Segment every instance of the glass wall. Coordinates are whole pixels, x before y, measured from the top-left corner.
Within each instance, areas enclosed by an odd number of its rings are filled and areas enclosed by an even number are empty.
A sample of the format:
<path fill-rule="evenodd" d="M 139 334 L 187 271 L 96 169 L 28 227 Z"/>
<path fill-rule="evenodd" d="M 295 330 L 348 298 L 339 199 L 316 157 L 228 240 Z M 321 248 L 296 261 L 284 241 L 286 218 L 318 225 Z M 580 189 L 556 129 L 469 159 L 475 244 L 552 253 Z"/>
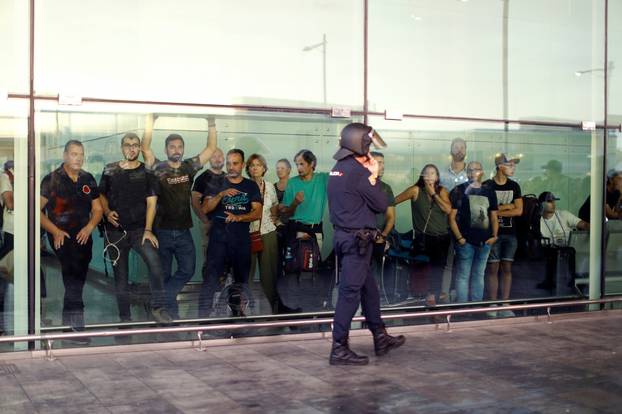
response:
<path fill-rule="evenodd" d="M 0 328 L 3 335 L 22 335 L 28 333 L 28 301 L 27 232 L 18 230 L 27 228 L 27 169 L 26 156 L 28 127 L 26 119 L 28 107 L 24 101 L 10 99 L 0 103 L 0 202 L 2 213 L 2 241 L 0 245 Z M 3 344 L 0 349 L 5 350 L 24 349 L 23 345 Z"/>
<path fill-rule="evenodd" d="M 36 68 L 35 90 L 40 94 L 86 96 L 103 98 L 232 104 L 268 104 L 276 106 L 299 106 L 323 107 L 337 105 L 361 107 L 363 79 L 361 69 L 363 65 L 362 9 L 359 1 L 351 0 L 336 2 L 317 1 L 299 2 L 276 0 L 258 2 L 250 0 L 220 1 L 189 1 L 181 8 L 176 2 L 167 0 L 128 2 L 120 0 L 85 3 L 73 0 L 64 0 L 51 4 L 45 1 L 37 1 Z"/>
<path fill-rule="evenodd" d="M 608 101 L 608 124 L 616 129 L 610 129 L 608 135 L 607 163 L 606 168 L 608 181 L 607 186 L 607 203 L 609 207 L 609 220 L 606 225 L 607 229 L 605 252 L 605 286 L 607 294 L 613 295 L 622 293 L 622 244 L 620 223 L 622 204 L 619 196 L 622 189 L 622 132 L 621 128 L 622 122 L 622 82 L 619 70 L 622 53 L 620 49 L 622 42 L 622 29 L 615 23 L 616 17 L 622 13 L 622 2 L 612 0 L 609 4 L 609 29 L 608 36 L 609 48 L 607 77 Z M 604 70 L 595 71 L 594 76 L 604 77 Z"/>
<path fill-rule="evenodd" d="M 293 191 L 250 227 L 259 229 L 265 252 L 252 257 L 246 280 L 233 280 L 234 270 L 242 262 L 229 256 L 222 272 L 211 268 L 217 257 L 244 250 L 251 237 L 225 244 L 206 222 L 219 214 L 213 175 L 228 168 L 220 159 L 201 156 L 214 133 L 224 154 L 236 148 L 266 159 L 265 176 L 256 180 L 261 190 L 282 179 L 273 194 L 278 197 L 287 186 L 287 176 L 277 176 L 277 161 L 287 159 L 290 178 L 299 174 L 294 155 L 306 148 L 317 158 L 314 174 L 322 182 L 332 167 L 340 129 L 354 120 L 373 125 L 388 142 L 383 179 L 396 197 L 394 230 L 379 218 L 379 224 L 389 235 L 386 253 L 380 249 L 373 266 L 385 312 L 396 309 L 416 312 L 483 304 L 492 306 L 487 318 L 511 316 L 495 305 L 600 295 L 600 260 L 604 260 L 606 293 L 615 295 L 622 290 L 617 219 L 609 213 L 604 246 L 600 246 L 601 224 L 592 222 L 590 195 L 599 196 L 609 176 L 612 205 L 621 161 L 622 86 L 617 73 L 622 32 L 614 20 L 622 11 L 620 1 L 589 0 L 521 1 L 391 0 L 303 1 L 187 1 L 181 5 L 167 1 L 58 2 L 34 1 L 34 91 L 29 92 L 29 2 L 5 1 L 0 3 L 0 53 L 5 63 L 0 69 L 0 163 L 14 162 L 9 176 L 14 206 L 4 211 L 13 222 L 13 274 L 28 275 L 28 249 L 37 249 L 36 274 L 13 279 L 0 254 L 0 295 L 4 300 L 3 332 L 14 333 L 169 325 L 168 315 L 179 324 L 282 319 L 328 315 L 334 309 L 336 276 L 331 225 L 326 204 L 315 210 L 322 231 L 313 232 L 320 248 L 319 265 L 311 271 L 300 271 L 292 265 L 295 250 L 286 241 L 302 244 L 285 216 Z M 141 152 L 136 139 L 152 135 L 150 149 L 138 161 L 169 160 L 180 148 L 166 150 L 165 141 L 172 133 L 183 137 L 183 157 L 200 157 L 171 173 L 177 162 L 161 164 L 167 174 L 129 177 L 112 185 L 111 171 L 135 170 L 131 158 Z M 443 201 L 436 206 L 423 195 L 429 163 L 437 167 Z M 141 223 L 139 227 L 119 230 L 113 222 L 123 202 Z M 482 238 L 498 222 L 500 239 L 471 239 L 470 226 L 480 229 Z M 152 195 L 139 200 L 133 186 L 146 179 Z M 307 332 L 306 329 L 249 331 L 243 335 Z M 10 249 L 10 220 L 5 220 L 1 249 Z M 61 217 L 74 215 L 74 205 L 84 209 L 68 227 Z M 138 240 L 127 258 L 127 274 L 122 260 L 132 237 Z M 28 207 L 34 205 L 45 213 L 28 221 Z M 45 228 L 35 240 L 28 239 L 28 227 Z M 149 342 L 189 336 L 134 337 Z M 580 129 L 582 121 L 596 121 L 596 131 Z M 35 298 L 34 315 L 28 315 L 28 296 Z M 96 339 L 91 345 L 119 343 L 111 339 Z M 30 175 L 29 156 L 34 156 L 36 173 Z M 606 3 L 610 20 L 607 34 L 604 25 Z M 29 111 L 33 110 L 33 131 L 28 131 Z M 605 64 L 605 34 L 610 48 Z M 232 332 L 216 332 L 214 337 L 228 337 Z M 184 225 L 169 229 L 166 220 Z M 100 214 L 109 225 L 96 225 Z M 178 183 L 184 192 L 169 192 Z M 178 253 L 170 261 L 166 251 Z"/>
<path fill-rule="evenodd" d="M 574 74 L 578 71 L 602 66 L 604 51 L 602 45 L 603 37 L 604 1 L 570 1 L 562 0 L 550 2 L 497 0 L 472 2 L 458 1 L 376 1 L 370 1 L 369 80 L 369 106 L 374 111 L 398 110 L 403 113 L 448 116 L 566 121 L 599 120 L 603 118 L 603 78 L 589 76 L 581 79 Z"/>

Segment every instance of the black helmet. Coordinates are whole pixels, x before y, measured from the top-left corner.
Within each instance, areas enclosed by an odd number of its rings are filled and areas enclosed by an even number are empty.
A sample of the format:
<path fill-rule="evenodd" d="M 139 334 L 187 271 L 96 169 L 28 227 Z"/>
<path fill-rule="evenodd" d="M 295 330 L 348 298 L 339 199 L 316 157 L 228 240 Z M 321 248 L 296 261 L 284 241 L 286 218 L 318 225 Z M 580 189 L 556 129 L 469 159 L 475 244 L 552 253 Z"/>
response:
<path fill-rule="evenodd" d="M 386 147 L 386 144 L 377 132 L 370 126 L 360 123 L 350 123 L 342 129 L 340 136 L 340 149 L 334 154 L 333 158 L 336 160 L 340 160 L 354 154 L 360 156 L 368 154 L 370 146 L 373 143 L 375 147 L 379 148 Z"/>

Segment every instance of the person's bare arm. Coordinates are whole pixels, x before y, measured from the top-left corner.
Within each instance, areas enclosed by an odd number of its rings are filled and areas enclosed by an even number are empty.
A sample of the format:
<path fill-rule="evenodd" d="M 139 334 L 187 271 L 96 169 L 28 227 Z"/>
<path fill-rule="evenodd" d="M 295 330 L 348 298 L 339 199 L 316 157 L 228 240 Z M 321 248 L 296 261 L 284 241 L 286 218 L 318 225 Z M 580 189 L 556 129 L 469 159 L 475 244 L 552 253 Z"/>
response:
<path fill-rule="evenodd" d="M 143 137 L 141 145 L 141 149 L 146 168 L 151 168 L 155 162 L 155 157 L 153 151 L 151 147 L 154 124 L 157 117 L 152 114 L 147 114 L 145 118 L 145 128 Z"/>
<path fill-rule="evenodd" d="M 239 193 L 239 190 L 232 188 L 228 188 L 211 197 L 207 197 L 204 201 L 202 205 L 202 209 L 203 213 L 208 214 L 212 212 L 217 206 L 225 196 L 233 196 Z"/>
<path fill-rule="evenodd" d="M 449 214 L 451 211 L 451 203 L 449 198 L 449 194 L 445 188 L 441 188 L 439 193 L 437 194 L 439 195 L 434 195 L 433 198 L 438 205 L 441 210 L 446 214 Z"/>
<path fill-rule="evenodd" d="M 225 212 L 226 216 L 225 222 L 229 223 L 232 222 L 252 222 L 261 218 L 262 214 L 262 204 L 258 202 L 251 202 L 251 210 L 248 214 L 235 215 L 229 212 Z"/>
<path fill-rule="evenodd" d="M 11 211 L 14 209 L 14 204 L 13 191 L 5 191 L 2 195 L 3 202 L 7 209 Z"/>
<path fill-rule="evenodd" d="M 91 207 L 91 216 L 89 221 L 80 231 L 77 235 L 76 238 L 79 244 L 83 245 L 87 243 L 88 239 L 93 231 L 101 220 L 103 215 L 103 211 L 101 203 L 98 197 L 97 199 L 92 200 Z"/>
<path fill-rule="evenodd" d="M 456 221 L 457 213 L 457 209 L 452 209 L 449 214 L 449 222 L 450 228 L 454 236 L 457 243 L 463 246 L 466 242 L 466 240 L 462 235 L 460 231 Z"/>
<path fill-rule="evenodd" d="M 512 203 L 513 207 L 511 208 L 502 207 L 500 204 L 499 208 L 498 215 L 500 217 L 514 217 L 521 216 L 523 212 L 523 202 L 522 198 L 517 198 Z"/>
<path fill-rule="evenodd" d="M 205 165 L 216 149 L 217 145 L 217 132 L 216 128 L 215 119 L 213 116 L 207 117 L 208 127 L 208 135 L 207 144 L 205 148 L 201 152 L 198 156 L 201 165 Z"/>
<path fill-rule="evenodd" d="M 48 200 L 46 197 L 40 196 L 40 203 L 41 207 L 40 216 L 40 221 L 41 227 L 53 236 L 53 245 L 54 249 L 59 249 L 64 243 L 64 238 L 70 238 L 69 234 L 58 227 L 52 222 L 44 212 L 45 207 L 47 204 Z"/>
<path fill-rule="evenodd" d="M 490 219 L 492 226 L 492 237 L 486 241 L 487 244 L 491 244 L 491 245 L 495 243 L 498 237 L 499 224 L 498 221 L 498 212 L 496 211 L 491 211 L 490 214 Z"/>
<path fill-rule="evenodd" d="M 577 227 L 578 230 L 589 230 L 590 228 L 590 224 L 587 222 L 582 220 L 578 222 L 576 227 Z"/>
<path fill-rule="evenodd" d="M 395 206 L 389 206 L 386 211 L 385 216 L 385 224 L 384 228 L 382 232 L 382 236 L 386 239 L 393 228 L 395 223 Z"/>
<path fill-rule="evenodd" d="M 407 200 L 413 199 L 416 200 L 418 196 L 419 192 L 419 187 L 415 185 L 409 187 L 397 196 L 395 198 L 395 205 L 397 205 Z"/>
<path fill-rule="evenodd" d="M 208 219 L 205 213 L 203 213 L 201 200 L 203 196 L 200 192 L 192 191 L 191 194 L 191 205 L 194 212 L 197 217 L 202 223 L 207 224 L 209 220 Z"/>
<path fill-rule="evenodd" d="M 100 194 L 99 200 L 100 200 L 104 217 L 106 217 L 107 221 L 112 224 L 113 224 L 113 226 L 117 227 L 119 226 L 118 219 L 119 221 L 119 216 L 117 212 L 112 210 L 110 210 L 108 201 L 104 194 Z"/>
<path fill-rule="evenodd" d="M 154 232 L 153 231 L 153 225 L 156 213 L 157 200 L 157 196 L 154 195 L 147 197 L 146 202 L 147 205 L 146 210 L 145 228 L 142 240 L 142 245 L 148 240 L 152 244 L 154 248 L 158 248 L 159 244 Z"/>
<path fill-rule="evenodd" d="M 304 203 L 304 192 L 302 191 L 298 191 L 300 192 L 297 192 L 292 202 L 289 206 L 286 206 L 282 204 L 279 207 L 279 211 L 286 217 L 288 217 L 293 216 L 299 204 L 300 205 L 303 201 Z"/>

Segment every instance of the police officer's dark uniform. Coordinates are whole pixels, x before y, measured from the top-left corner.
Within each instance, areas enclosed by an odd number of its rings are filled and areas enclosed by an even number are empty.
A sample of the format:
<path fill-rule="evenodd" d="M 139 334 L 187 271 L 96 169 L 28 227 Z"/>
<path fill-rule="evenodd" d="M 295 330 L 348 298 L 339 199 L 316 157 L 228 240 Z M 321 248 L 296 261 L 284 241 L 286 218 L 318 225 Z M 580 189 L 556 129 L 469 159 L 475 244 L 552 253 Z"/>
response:
<path fill-rule="evenodd" d="M 334 317 L 333 342 L 330 357 L 330 365 L 363 365 L 368 363 L 368 357 L 358 355 L 348 348 L 348 335 L 351 322 L 360 302 L 368 326 L 373 335 L 376 356 L 385 355 L 390 350 L 400 346 L 406 341 L 403 336 L 395 337 L 388 335 L 381 319 L 379 291 L 372 274 L 370 261 L 374 239 L 379 233 L 375 228 L 376 214 L 386 211 L 388 204 L 387 196 L 381 189 L 380 183 L 376 176 L 370 179 L 371 172 L 356 160 L 355 156 L 367 155 L 372 141 L 373 128 L 359 123 L 353 123 L 346 126 L 341 132 L 340 149 L 333 157 L 338 161 L 330 173 L 328 184 L 328 194 L 330 218 L 335 230 L 334 237 L 334 247 L 340 267 L 339 294 Z"/>
<path fill-rule="evenodd" d="M 90 173 L 80 170 L 76 183 L 71 179 L 62 166 L 44 177 L 41 183 L 41 196 L 45 197 L 48 201 L 45 208 L 48 218 L 58 227 L 69 234 L 60 248 L 54 248 L 53 236 L 48 233 L 49 241 L 60 261 L 64 287 L 65 291 L 62 314 L 63 325 L 69 325 L 75 330 L 81 330 L 84 326 L 84 304 L 82 295 L 92 255 L 92 237 L 83 245 L 77 241 L 77 235 L 84 226 L 88 224 L 91 217 L 92 201 L 98 198 L 100 193 L 94 178 Z"/>

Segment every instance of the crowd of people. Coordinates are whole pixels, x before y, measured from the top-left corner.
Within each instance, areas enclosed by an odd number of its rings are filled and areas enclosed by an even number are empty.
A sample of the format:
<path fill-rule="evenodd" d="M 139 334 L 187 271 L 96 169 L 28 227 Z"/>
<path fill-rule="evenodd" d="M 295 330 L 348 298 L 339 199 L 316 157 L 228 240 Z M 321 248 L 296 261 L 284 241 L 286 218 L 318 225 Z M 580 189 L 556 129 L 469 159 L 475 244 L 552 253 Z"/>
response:
<path fill-rule="evenodd" d="M 277 287 L 279 280 L 288 270 L 287 262 L 297 241 L 307 240 L 321 250 L 327 223 L 323 223 L 330 172 L 316 172 L 317 157 L 305 148 L 292 157 L 298 175 L 291 177 L 292 165 L 288 159 L 280 159 L 274 164 L 278 181 L 271 183 L 264 178 L 270 166 L 262 154 L 246 155 L 242 149 L 234 148 L 224 153 L 217 145 L 215 118 L 207 117 L 208 136 L 205 147 L 196 155 L 184 159 L 184 138 L 178 134 L 169 134 L 164 141 L 165 159 L 157 159 L 152 146 L 153 128 L 158 116 L 147 115 L 143 139 L 129 132 L 121 138 L 121 160 L 106 165 L 98 184 L 92 174 L 83 170 L 84 146 L 80 141 L 70 140 L 65 145 L 62 164 L 41 182 L 41 224 L 60 263 L 64 287 L 63 324 L 80 331 L 84 326 L 83 290 L 92 253 L 92 232 L 103 221 L 106 257 L 113 264 L 118 313 L 121 321 L 132 321 L 128 284 L 128 255 L 133 249 L 147 265 L 151 294 L 151 309 L 154 320 L 165 325 L 180 317 L 177 297 L 196 270 L 195 242 L 190 231 L 195 213 L 201 227 L 201 250 L 205 255 L 198 306 L 198 317 L 209 317 L 213 312 L 216 292 L 222 289 L 225 276 L 229 273 L 236 285 L 246 286 L 258 269 L 261 288 L 274 314 L 300 311 L 285 304 Z M 492 178 L 488 179 L 481 162 L 467 159 L 467 141 L 457 137 L 450 145 L 451 162 L 448 166 L 424 165 L 415 183 L 395 196 L 392 188 L 381 179 L 384 173 L 384 155 L 379 152 L 370 152 L 378 166 L 378 179 L 388 207 L 376 215 L 378 237 L 374 240 L 373 259 L 384 256 L 395 228 L 395 205 L 410 201 L 413 231 L 410 288 L 412 295 L 423 295 L 428 305 L 453 300 L 460 302 L 489 300 L 502 302 L 509 300 L 512 287 L 512 268 L 518 245 L 517 224 L 526 211 L 520 184 L 513 178 L 521 158 L 497 153 Z M 545 248 L 566 247 L 572 229 L 589 230 L 589 213 L 576 217 L 568 211 L 557 210 L 555 203 L 559 198 L 550 190 L 538 196 L 538 223 L 534 227 Z M 608 173 L 607 215 L 610 219 L 622 217 L 620 198 L 622 172 L 613 170 Z M 490 316 L 512 316 L 512 311 L 497 308 L 490 311 Z M 6 180 L 0 177 L 3 202 L 10 206 L 5 196 Z M 547 275 L 555 271 L 552 254 L 547 266 Z M 244 317 L 244 309 L 235 306 L 234 315 Z M 551 276 L 543 282 L 543 288 L 551 288 Z M 449 298 L 452 285 L 455 290 L 456 298 Z M 197 176 L 207 163 L 209 168 Z"/>

